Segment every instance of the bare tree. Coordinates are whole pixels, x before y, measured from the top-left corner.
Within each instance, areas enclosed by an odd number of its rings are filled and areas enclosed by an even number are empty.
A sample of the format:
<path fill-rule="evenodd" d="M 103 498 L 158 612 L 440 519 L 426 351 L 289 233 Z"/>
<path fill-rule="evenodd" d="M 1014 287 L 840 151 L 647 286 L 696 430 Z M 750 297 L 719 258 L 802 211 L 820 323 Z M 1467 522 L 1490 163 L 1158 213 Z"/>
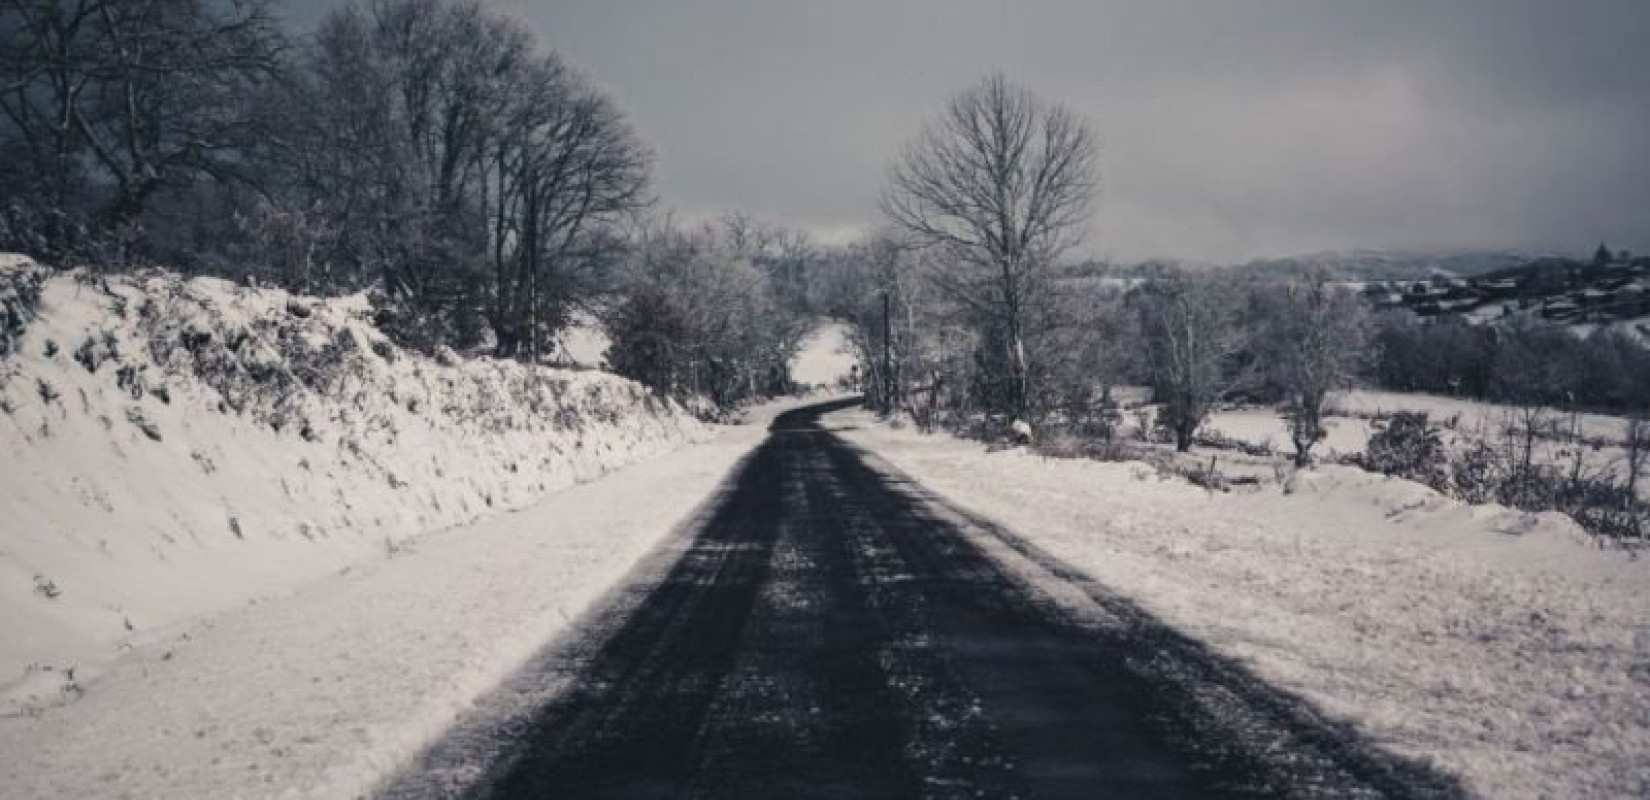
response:
<path fill-rule="evenodd" d="M 1180 272 L 1171 277 L 1141 285 L 1130 299 L 1136 309 L 1144 355 L 1156 398 L 1161 405 L 1157 423 L 1173 432 L 1178 451 L 1189 451 L 1195 435 L 1215 403 L 1246 382 L 1250 373 L 1240 361 L 1247 349 L 1247 336 L 1235 322 L 1234 293 L 1228 283 L 1207 274 Z"/>
<path fill-rule="evenodd" d="M 133 226 L 160 190 L 184 188 L 203 176 L 223 181 L 249 181 L 245 152 L 257 138 L 249 99 L 278 72 L 285 39 L 264 0 L 6 0 L 0 7 L 0 137 L 22 145 L 12 151 L 27 154 L 26 186 L 60 212 L 82 204 L 95 224 L 113 229 Z"/>
<path fill-rule="evenodd" d="M 1284 396 L 1297 467 L 1309 465 L 1311 448 L 1326 435 L 1322 422 L 1324 404 L 1329 391 L 1349 387 L 1363 363 L 1370 334 L 1368 315 L 1364 303 L 1349 289 L 1331 284 L 1323 274 L 1312 274 L 1304 280 L 1282 283 L 1270 301 L 1258 356 Z"/>
<path fill-rule="evenodd" d="M 938 251 L 933 278 L 952 296 L 976 310 L 1001 332 L 1013 413 L 1024 417 L 1030 409 L 1031 391 L 1026 349 L 1026 323 L 1036 294 L 1046 290 L 1046 271 L 1058 257 L 1081 239 L 1090 220 L 1089 208 L 1097 190 L 1097 147 L 1088 125 L 1067 108 L 1046 103 L 1001 75 L 994 75 L 952 97 L 943 112 L 904 148 L 891 171 L 882 207 L 888 218 L 918 241 Z"/>
<path fill-rule="evenodd" d="M 1642 522 L 1639 512 L 1638 486 L 1645 470 L 1646 461 L 1650 459 L 1650 421 L 1641 412 L 1629 418 L 1626 425 L 1624 446 L 1626 451 L 1625 465 L 1626 473 L 1624 490 L 1626 510 L 1630 518 L 1630 524 L 1637 535 L 1643 536 Z"/>
<path fill-rule="evenodd" d="M 521 150 L 514 156 L 501 152 L 500 162 L 516 166 L 515 174 L 500 174 L 501 208 L 515 208 L 517 220 L 495 219 L 506 233 L 494 241 L 496 285 L 491 319 L 501 355 L 539 356 L 542 342 L 568 322 L 568 313 L 600 287 L 592 283 L 594 274 L 623 255 L 623 241 L 612 232 L 631 214 L 647 207 L 651 156 L 612 101 L 553 60 L 538 68 L 537 92 L 525 98 L 523 139 L 504 138 L 502 146 Z"/>

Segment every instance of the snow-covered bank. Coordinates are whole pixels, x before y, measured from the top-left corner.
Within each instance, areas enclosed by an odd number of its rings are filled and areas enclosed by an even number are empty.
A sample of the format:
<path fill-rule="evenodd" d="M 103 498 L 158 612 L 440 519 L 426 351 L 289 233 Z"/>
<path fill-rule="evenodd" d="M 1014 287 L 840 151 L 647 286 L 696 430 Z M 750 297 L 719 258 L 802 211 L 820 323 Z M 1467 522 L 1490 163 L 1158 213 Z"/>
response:
<path fill-rule="evenodd" d="M 102 665 L 129 649 L 177 639 L 192 621 L 402 552 L 412 536 L 529 505 L 548 494 L 712 434 L 673 403 L 659 401 L 636 384 L 602 373 L 535 368 L 508 361 L 425 358 L 389 343 L 369 322 L 370 310 L 361 297 L 325 300 L 155 272 L 132 277 L 52 276 L 0 370 L 0 609 L 0 714 L 29 713 L 89 692 Z M 0 280 L 30 268 L 14 256 L 0 261 Z"/>
<path fill-rule="evenodd" d="M 764 437 L 771 410 L 752 414 L 750 424 L 723 429 L 715 438 L 553 495 L 537 505 L 419 538 L 392 558 L 380 559 L 308 585 L 295 593 L 215 617 L 186 636 L 139 646 L 111 665 L 80 701 L 31 717 L 0 718 L 0 793 L 9 798 L 165 797 L 170 798 L 281 797 L 347 798 L 360 795 L 409 757 L 574 620 L 674 529 L 690 521 L 741 457 Z"/>
<path fill-rule="evenodd" d="M 1650 563 L 1621 552 L 1595 550 L 1565 517 L 1460 505 L 1416 484 L 1338 467 L 1325 467 L 1253 493 L 1212 494 L 1139 464 L 1046 459 L 1018 450 L 989 453 L 976 443 L 888 428 L 860 411 L 827 418 L 848 439 L 877 453 L 959 507 L 988 516 L 1273 681 L 1348 719 L 1394 750 L 1431 759 L 1464 777 L 1475 791 L 1494 797 L 1641 797 L 1650 787 Z"/>

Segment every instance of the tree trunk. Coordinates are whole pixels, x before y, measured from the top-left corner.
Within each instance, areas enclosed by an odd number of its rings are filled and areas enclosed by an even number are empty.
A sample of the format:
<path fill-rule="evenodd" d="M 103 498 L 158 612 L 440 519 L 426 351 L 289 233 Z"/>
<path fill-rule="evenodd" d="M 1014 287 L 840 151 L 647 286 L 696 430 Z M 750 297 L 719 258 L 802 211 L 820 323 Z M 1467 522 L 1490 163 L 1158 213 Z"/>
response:
<path fill-rule="evenodd" d="M 1015 417 L 1023 420 L 1028 417 L 1030 392 L 1029 381 L 1021 323 L 1016 312 L 1009 322 L 1009 335 L 1007 345 L 1011 387 L 1011 402 Z"/>
<path fill-rule="evenodd" d="M 889 292 L 884 290 L 882 294 L 883 318 L 883 381 L 881 404 L 881 412 L 886 415 L 892 413 L 897 399 L 894 378 L 894 360 L 892 348 L 891 319 L 891 300 Z"/>
<path fill-rule="evenodd" d="M 1182 453 L 1189 452 L 1194 438 L 1195 428 L 1195 424 L 1182 421 L 1176 424 L 1175 428 L 1176 450 Z"/>

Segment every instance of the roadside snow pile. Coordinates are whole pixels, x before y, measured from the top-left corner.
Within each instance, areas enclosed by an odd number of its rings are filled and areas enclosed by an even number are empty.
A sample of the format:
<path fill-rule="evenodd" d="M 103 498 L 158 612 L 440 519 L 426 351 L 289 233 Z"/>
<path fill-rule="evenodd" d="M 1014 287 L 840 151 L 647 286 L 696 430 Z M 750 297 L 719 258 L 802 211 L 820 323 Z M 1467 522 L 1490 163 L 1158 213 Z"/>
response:
<path fill-rule="evenodd" d="M 12 343 L 0 359 L 0 574 L 0 714 L 25 712 L 75 697 L 90 676 L 121 650 L 167 635 L 190 621 L 398 551 L 416 534 L 531 504 L 546 494 L 709 435 L 707 429 L 673 404 L 658 400 L 634 383 L 601 373 L 551 370 L 492 360 L 429 359 L 398 348 L 372 327 L 364 298 L 323 300 L 152 271 L 108 279 L 78 273 L 45 278 L 36 307 L 6 326 Z M 26 258 L 2 257 L 0 287 L 16 287 L 39 271 Z"/>
<path fill-rule="evenodd" d="M 531 507 L 423 536 L 396 554 L 320 578 L 285 596 L 220 613 L 180 634 L 137 646 L 112 663 L 79 701 L 32 716 L 0 717 L 0 795 L 9 800 L 71 798 L 201 798 L 353 798 L 373 796 L 374 786 L 471 709 L 493 710 L 494 690 L 553 639 L 603 607 L 599 598 L 623 582 L 641 558 L 677 558 L 692 538 L 696 516 L 734 468 L 766 435 L 766 423 L 782 406 L 751 410 L 751 424 L 721 428 L 713 438 L 551 496 Z"/>
<path fill-rule="evenodd" d="M 1411 482 L 1329 465 L 1250 493 L 1211 493 L 1139 463 L 1044 459 L 1019 449 L 990 453 L 976 443 L 888 428 L 859 411 L 829 417 L 848 439 L 877 453 L 959 507 L 991 518 L 1141 604 L 1174 626 L 1251 666 L 1261 676 L 1359 724 L 1373 739 L 1406 754 L 1434 759 L 1490 797 L 1641 797 L 1650 787 L 1650 562 L 1620 550 L 1599 550 L 1563 515 L 1464 505 Z"/>

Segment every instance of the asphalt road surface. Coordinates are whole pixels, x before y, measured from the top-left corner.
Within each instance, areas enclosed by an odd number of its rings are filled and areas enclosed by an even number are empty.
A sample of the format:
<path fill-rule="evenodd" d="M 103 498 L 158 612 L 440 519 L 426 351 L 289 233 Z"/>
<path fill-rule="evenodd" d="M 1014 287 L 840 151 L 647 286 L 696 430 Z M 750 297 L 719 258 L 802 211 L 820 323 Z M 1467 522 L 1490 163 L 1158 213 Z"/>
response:
<path fill-rule="evenodd" d="M 900 473 L 833 435 L 819 419 L 842 402 L 787 412 L 680 541 L 582 625 L 582 633 L 546 652 L 487 711 L 461 724 L 386 788 L 384 796 L 504 798 L 1107 797 L 1453 797 L 1463 793 L 1454 779 L 1364 741 L 1353 731 L 1172 630 L 1010 533 L 946 507 Z"/>

